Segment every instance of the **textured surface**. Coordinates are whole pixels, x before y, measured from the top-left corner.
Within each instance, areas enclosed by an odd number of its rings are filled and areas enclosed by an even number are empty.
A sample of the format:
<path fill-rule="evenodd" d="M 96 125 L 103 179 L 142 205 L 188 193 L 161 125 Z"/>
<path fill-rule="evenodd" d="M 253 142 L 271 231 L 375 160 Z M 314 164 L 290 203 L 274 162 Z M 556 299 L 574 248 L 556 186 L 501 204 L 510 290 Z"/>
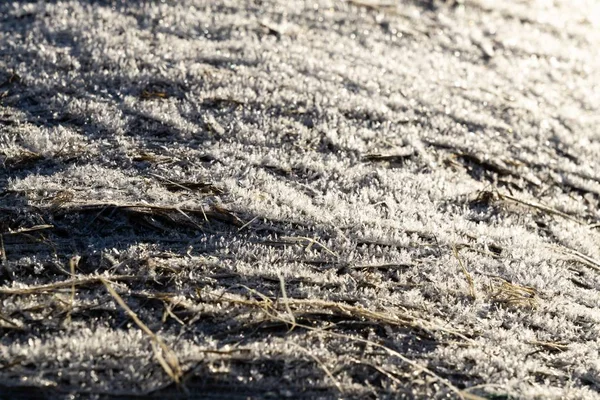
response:
<path fill-rule="evenodd" d="M 333 1 L 99 1 L 0 2 L 0 231 L 3 240 L 0 281 L 0 396 L 133 395 L 186 396 L 172 381 L 180 376 L 189 391 L 219 398 L 337 398 L 435 398 L 477 395 L 486 398 L 598 399 L 600 387 L 600 227 L 600 87 L 600 4 L 594 1 L 495 1 L 368 3 Z M 140 328 L 98 276 L 102 276 L 144 325 Z"/>

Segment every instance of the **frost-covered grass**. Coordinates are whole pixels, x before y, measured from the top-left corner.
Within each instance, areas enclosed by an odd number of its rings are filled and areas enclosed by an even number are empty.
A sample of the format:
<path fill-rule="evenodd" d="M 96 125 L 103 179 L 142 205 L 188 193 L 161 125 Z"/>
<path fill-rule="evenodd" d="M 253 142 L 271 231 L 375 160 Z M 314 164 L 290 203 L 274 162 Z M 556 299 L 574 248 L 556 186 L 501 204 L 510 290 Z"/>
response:
<path fill-rule="evenodd" d="M 291 1 L 90 1 L 0 3 L 0 377 L 0 398 L 32 386 L 48 397 L 123 395 L 178 396 L 176 380 L 194 394 L 226 398 L 458 398 L 597 399 L 600 388 L 600 246 L 600 55 L 599 4 L 593 1 L 425 2 Z"/>

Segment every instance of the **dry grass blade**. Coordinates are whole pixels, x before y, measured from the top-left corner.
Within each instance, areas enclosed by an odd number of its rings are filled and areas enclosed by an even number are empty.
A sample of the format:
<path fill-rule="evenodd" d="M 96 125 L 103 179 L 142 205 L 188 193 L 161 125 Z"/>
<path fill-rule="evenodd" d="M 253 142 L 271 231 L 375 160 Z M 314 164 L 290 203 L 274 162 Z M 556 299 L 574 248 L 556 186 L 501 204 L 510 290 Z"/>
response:
<path fill-rule="evenodd" d="M 71 322 L 71 313 L 74 307 L 75 299 L 75 283 L 74 283 L 76 268 L 79 262 L 80 258 L 79 256 L 73 256 L 69 261 L 70 271 L 72 279 L 73 277 L 73 282 L 71 286 L 71 292 L 69 309 L 66 318 L 67 322 Z"/>
<path fill-rule="evenodd" d="M 568 344 L 555 342 L 532 341 L 531 341 L 527 343 L 534 345 L 542 347 L 544 349 L 555 352 L 563 352 L 569 349 Z"/>
<path fill-rule="evenodd" d="M 405 151 L 401 151 L 397 153 L 387 154 L 374 153 L 370 154 L 365 154 L 362 158 L 366 161 L 379 162 L 402 163 L 407 160 L 415 156 L 415 151 L 412 149 L 405 149 Z"/>
<path fill-rule="evenodd" d="M 307 244 L 306 251 L 309 251 L 315 244 L 330 254 L 338 258 L 339 258 L 339 255 L 320 242 L 313 238 L 300 236 L 295 237 L 282 236 L 281 239 L 284 243 L 290 243 Z"/>
<path fill-rule="evenodd" d="M 600 271 L 600 262 L 576 250 L 571 249 L 564 247 L 558 248 L 558 251 L 566 255 L 572 256 L 575 260 L 597 271 Z"/>
<path fill-rule="evenodd" d="M 382 2 L 378 1 L 360 0 L 346 0 L 346 2 L 357 7 L 363 7 L 370 10 L 379 11 L 385 10 L 386 11 L 391 11 L 395 10 L 397 6 L 394 2 Z"/>
<path fill-rule="evenodd" d="M 498 159 L 489 159 L 481 157 L 475 154 L 468 153 L 468 152 L 459 151 L 452 154 L 456 157 L 464 162 L 476 165 L 485 170 L 496 174 L 499 176 L 512 176 L 518 179 L 523 179 L 534 186 L 539 186 L 541 184 L 537 178 L 530 176 L 520 174 L 516 171 L 514 171 L 508 166 L 506 161 Z"/>
<path fill-rule="evenodd" d="M 202 207 L 196 208 L 183 208 L 175 206 L 165 205 L 160 205 L 137 203 L 88 203 L 79 205 L 73 205 L 69 207 L 63 207 L 59 212 L 65 214 L 71 212 L 78 212 L 100 210 L 100 213 L 107 209 L 114 209 L 127 210 L 140 213 L 148 212 L 159 213 L 180 213 L 195 215 L 200 215 L 208 221 L 209 218 L 232 224 L 239 227 L 244 225 L 244 222 L 232 212 L 221 206 L 217 205 L 213 205 L 208 210 Z"/>
<path fill-rule="evenodd" d="M 11 86 L 12 84 L 20 82 L 22 78 L 17 74 L 13 71 L 14 72 L 11 72 L 9 77 L 3 82 L 0 85 L 0 89 L 2 89 Z"/>
<path fill-rule="evenodd" d="M 3 162 L 3 166 L 10 166 L 14 167 L 19 166 L 25 167 L 26 166 L 30 166 L 39 161 L 44 159 L 43 155 L 39 153 L 27 150 L 20 150 L 19 154 L 5 158 Z"/>
<path fill-rule="evenodd" d="M 287 298 L 286 303 L 290 310 L 299 309 L 306 311 L 319 311 L 328 310 L 335 313 L 387 324 L 394 326 L 400 326 L 421 329 L 428 331 L 436 331 L 457 337 L 471 344 L 475 344 L 474 341 L 463 334 L 457 331 L 439 326 L 430 321 L 407 314 L 398 312 L 391 313 L 386 311 L 386 313 L 369 310 L 362 307 L 348 305 L 343 303 L 327 301 L 316 299 L 299 299 Z M 261 297 L 261 301 L 255 300 L 234 298 L 223 294 L 217 297 L 215 301 L 225 301 L 231 303 L 271 310 L 273 312 L 278 312 L 273 301 L 266 296 L 248 287 L 242 286 L 251 293 Z M 290 320 L 286 323 L 292 323 Z"/>
<path fill-rule="evenodd" d="M 470 296 L 471 296 L 474 301 L 476 299 L 476 295 L 474 283 L 473 279 L 471 275 L 466 268 L 460 257 L 459 253 L 456 247 L 457 246 L 452 246 L 454 255 L 458 261 L 461 268 L 466 278 L 469 285 Z"/>
<path fill-rule="evenodd" d="M 59 208 L 64 204 L 68 203 L 73 200 L 75 196 L 73 192 L 66 190 L 61 190 L 49 199 L 50 201 L 51 207 L 55 208 Z"/>
<path fill-rule="evenodd" d="M 396 351 L 386 346 L 371 340 L 353 337 L 349 335 L 335 332 L 328 330 L 298 323 L 294 325 L 315 333 L 341 338 L 359 343 L 366 344 L 384 351 L 390 355 L 399 359 L 415 369 L 415 371 L 426 374 L 447 388 L 461 399 L 466 400 L 484 400 L 484 398 L 459 389 L 448 380 L 440 376 L 433 371 Z M 270 305 L 267 307 L 261 307 L 263 312 L 270 318 L 286 323 L 291 323 L 286 318 L 281 316 L 279 312 L 272 308 L 272 304 L 267 297 L 252 289 L 249 289 L 254 293 L 267 300 L 259 303 L 263 306 Z M 232 302 L 238 302 L 241 304 L 254 305 L 254 301 L 240 300 Z M 321 302 L 321 304 L 327 304 L 327 302 Z"/>
<path fill-rule="evenodd" d="M 165 99 L 169 97 L 169 94 L 165 92 L 159 91 L 153 91 L 143 90 L 141 94 L 140 93 L 140 98 L 143 100 L 158 99 Z"/>
<path fill-rule="evenodd" d="M 339 381 L 337 380 L 329 369 L 319 358 L 314 355 L 307 349 L 294 342 L 291 342 L 292 345 L 302 350 L 306 354 L 314 360 L 330 379 L 336 387 L 340 393 L 344 393 L 344 390 Z"/>
<path fill-rule="evenodd" d="M 201 230 L 202 230 L 202 226 L 201 226 L 195 221 L 187 214 L 179 208 L 176 208 L 176 210 L 188 220 L 192 225 Z M 203 214 L 205 220 L 206 220 L 206 216 L 207 215 Z"/>
<path fill-rule="evenodd" d="M 224 194 L 223 190 L 220 189 L 210 183 L 202 182 L 191 182 L 187 181 L 183 182 L 177 182 L 165 177 L 154 173 L 148 174 L 162 181 L 164 187 L 168 190 L 173 192 L 181 190 L 190 191 L 199 191 L 203 193 L 216 194 Z"/>
<path fill-rule="evenodd" d="M 505 388 L 505 385 L 489 383 L 485 384 L 481 384 L 472 386 L 468 388 L 464 389 L 463 394 L 472 396 L 470 393 L 471 391 L 479 389 L 496 388 L 504 390 L 498 394 L 499 398 L 513 398 L 504 392 Z M 465 396 L 465 399 L 468 400 L 483 399 L 480 397 L 476 395 L 475 399 L 471 397 Z M 495 396 L 495 393 L 490 395 Z M 485 397 L 488 398 L 493 398 L 491 397 Z"/>
<path fill-rule="evenodd" d="M 285 286 L 285 282 L 283 276 L 280 274 L 278 274 L 279 281 L 283 299 L 284 305 L 289 315 L 292 325 L 289 331 L 293 330 L 296 323 L 295 317 L 290 307 Z"/>
<path fill-rule="evenodd" d="M 19 329 L 23 329 L 22 324 L 15 322 L 8 317 L 2 314 L 0 314 L 0 321 L 3 321 L 9 324 L 11 327 Z M 0 327 L 5 328 L 5 327 L 0 325 Z"/>
<path fill-rule="evenodd" d="M 519 285 L 502 279 L 502 283 L 495 288 L 491 295 L 491 299 L 495 302 L 511 307 L 520 308 L 534 308 L 538 307 L 537 292 L 534 288 Z"/>
<path fill-rule="evenodd" d="M 370 345 L 374 347 L 379 348 L 391 355 L 398 358 L 418 371 L 428 375 L 446 387 L 461 399 L 466 400 L 485 400 L 484 398 L 467 392 L 460 389 L 455 386 L 448 380 L 440 376 L 431 370 L 404 356 L 398 352 L 386 346 L 367 339 L 355 338 L 347 335 L 329 331 L 322 331 L 326 334 L 343 338 Z M 313 327 L 298 325 L 304 328 L 314 331 L 321 331 Z"/>
<path fill-rule="evenodd" d="M 2 234 L 0 234 L 0 262 L 1 264 L 5 264 L 7 262 L 7 258 L 6 253 L 4 242 L 4 235 Z"/>
<path fill-rule="evenodd" d="M 576 218 L 575 218 L 570 215 L 558 210 L 548 206 L 534 202 L 520 199 L 510 195 L 506 194 L 502 194 L 498 193 L 499 198 L 504 200 L 508 200 L 542 211 L 547 212 L 545 213 L 556 215 L 581 225 L 585 225 L 585 223 Z"/>
<path fill-rule="evenodd" d="M 151 338 L 153 350 L 158 362 L 161 366 L 174 382 L 179 383 L 183 373 L 176 354 L 166 344 L 163 340 L 146 326 L 124 301 L 119 294 L 115 291 L 107 280 L 100 278 L 108 291 L 114 299 L 124 310 L 143 332 L 147 334 Z"/>
<path fill-rule="evenodd" d="M 409 269 L 415 266 L 417 264 L 391 263 L 386 263 L 384 264 L 372 264 L 350 265 L 346 267 L 353 270 L 404 270 Z"/>
<path fill-rule="evenodd" d="M 159 164 L 166 164 L 174 162 L 178 158 L 161 155 L 158 155 L 154 153 L 143 150 L 137 153 L 131 155 L 133 161 L 138 161 L 136 162 L 144 161 Z"/>
<path fill-rule="evenodd" d="M 180 324 L 180 325 L 184 326 L 186 325 L 177 315 L 176 316 L 172 310 L 172 305 L 168 303 L 166 302 L 167 301 L 163 302 L 165 310 L 163 314 L 162 321 L 164 324 L 167 320 L 167 316 L 172 318 Z"/>
<path fill-rule="evenodd" d="M 398 385 L 402 385 L 403 384 L 401 380 L 394 376 L 393 374 L 386 370 L 382 367 L 378 366 L 375 364 L 363 361 L 360 360 L 350 356 L 350 360 L 355 363 L 358 364 L 362 365 L 366 365 L 376 370 L 383 375 Z"/>
<path fill-rule="evenodd" d="M 450 151 L 451 156 L 446 159 L 445 163 L 454 166 L 462 165 L 470 169 L 474 166 L 479 169 L 492 173 L 499 177 L 505 177 L 510 176 L 517 179 L 522 179 L 533 186 L 540 187 L 541 183 L 540 179 L 530 173 L 522 173 L 516 169 L 521 163 L 515 160 L 508 159 L 492 158 L 486 155 L 478 155 L 472 152 L 467 148 L 457 146 L 453 144 L 436 142 L 432 140 L 427 139 L 423 141 L 430 146 Z M 486 57 L 493 56 L 493 48 L 490 49 L 489 43 L 485 43 L 475 39 L 475 44 L 481 49 Z"/>
<path fill-rule="evenodd" d="M 74 278 L 59 282 L 49 284 L 33 286 L 21 288 L 0 288 L 0 294 L 11 295 L 20 295 L 37 294 L 45 292 L 68 288 L 75 286 L 83 286 L 85 285 L 102 283 L 104 278 L 97 276 L 90 276 L 92 277 Z M 135 280 L 146 279 L 148 278 L 132 275 L 116 275 L 109 278 L 113 281 L 130 281 Z"/>
<path fill-rule="evenodd" d="M 244 229 L 250 225 L 256 220 L 260 218 L 257 216 L 251 219 L 251 220 L 247 222 L 239 228 L 238 227 L 238 232 L 242 231 Z"/>
<path fill-rule="evenodd" d="M 37 231 L 51 229 L 55 227 L 52 225 L 46 224 L 44 225 L 37 225 L 32 227 L 26 228 L 22 228 L 15 230 L 10 230 L 6 232 L 1 233 L 0 235 L 14 235 L 33 232 Z"/>

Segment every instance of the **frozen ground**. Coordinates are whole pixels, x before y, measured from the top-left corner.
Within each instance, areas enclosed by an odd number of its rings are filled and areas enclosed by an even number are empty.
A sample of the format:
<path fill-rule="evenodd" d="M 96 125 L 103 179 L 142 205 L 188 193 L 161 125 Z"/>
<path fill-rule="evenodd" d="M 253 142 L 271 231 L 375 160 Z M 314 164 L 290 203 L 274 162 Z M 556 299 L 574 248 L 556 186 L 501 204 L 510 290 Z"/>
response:
<path fill-rule="evenodd" d="M 600 399 L 600 3 L 593 1 L 405 1 L 389 4 L 353 1 L 78 1 L 0 2 L 0 398 L 132 397 L 144 395 L 166 398 L 375 398 Z"/>

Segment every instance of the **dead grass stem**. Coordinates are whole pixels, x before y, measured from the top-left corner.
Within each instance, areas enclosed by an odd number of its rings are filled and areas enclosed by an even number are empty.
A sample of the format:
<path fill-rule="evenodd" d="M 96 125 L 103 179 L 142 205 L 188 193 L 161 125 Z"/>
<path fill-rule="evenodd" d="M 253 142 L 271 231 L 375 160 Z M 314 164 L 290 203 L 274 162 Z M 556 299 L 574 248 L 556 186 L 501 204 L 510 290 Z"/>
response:
<path fill-rule="evenodd" d="M 7 262 L 7 258 L 6 253 L 4 242 L 4 235 L 2 234 L 0 234 L 0 262 L 2 265 L 6 263 Z"/>
<path fill-rule="evenodd" d="M 492 301 L 509 307 L 518 308 L 528 308 L 532 309 L 537 307 L 539 305 L 538 300 L 537 292 L 533 287 L 528 287 L 513 283 L 503 279 L 497 278 L 503 280 L 500 284 L 495 286 L 492 290 L 491 297 Z"/>
<path fill-rule="evenodd" d="M 342 303 L 316 299 L 300 299 L 288 298 L 285 302 L 291 311 L 296 310 L 311 311 L 319 311 L 328 310 L 334 313 L 368 320 L 395 326 L 400 326 L 427 331 L 435 331 L 447 334 L 461 339 L 473 345 L 475 342 L 464 334 L 458 331 L 440 326 L 428 320 L 413 316 L 407 313 L 395 312 L 394 313 L 373 311 L 359 306 L 353 306 Z M 256 300 L 237 298 L 223 294 L 215 298 L 215 301 L 220 301 L 263 309 L 267 309 L 273 312 L 279 312 L 273 300 L 266 296 L 255 290 L 244 286 L 250 293 L 259 296 L 261 300 Z"/>
<path fill-rule="evenodd" d="M 344 339 L 371 346 L 382 350 L 391 356 L 398 358 L 406 364 L 412 367 L 415 371 L 429 376 L 455 394 L 461 399 L 466 400 L 483 400 L 482 397 L 469 393 L 458 388 L 449 381 L 428 368 L 392 349 L 384 345 L 368 339 L 359 338 L 325 329 L 294 322 L 294 326 L 305 329 L 310 332 Z M 260 308 L 263 313 L 268 317 L 287 324 L 292 324 L 292 321 L 282 316 L 280 312 L 276 309 L 273 302 L 266 296 L 253 289 L 249 289 L 252 293 L 258 296 L 263 300 L 259 302 L 252 300 L 234 299 L 221 296 L 220 299 L 234 303 Z M 380 318 L 380 322 L 394 318 L 386 318 L 385 315 L 362 309 L 357 307 L 347 306 L 341 304 L 317 300 L 288 300 L 288 304 L 292 305 L 299 304 L 318 304 L 322 310 L 323 307 L 340 308 L 349 312 L 354 311 L 366 318 L 376 316 Z M 465 339 L 470 340 L 465 337 L 461 335 Z"/>
<path fill-rule="evenodd" d="M 586 223 L 568 214 L 556 209 L 536 202 L 520 199 L 511 195 L 498 193 L 499 198 L 503 200 L 507 200 L 535 209 L 554 215 L 559 216 L 566 219 L 581 225 L 585 225 Z"/>
<path fill-rule="evenodd" d="M 97 276 L 78 277 L 58 282 L 48 284 L 32 286 L 20 288 L 0 288 L 0 294 L 11 295 L 22 295 L 37 294 L 61 289 L 70 288 L 74 286 L 82 286 L 102 283 L 104 279 L 109 279 L 112 281 L 127 281 L 144 280 L 148 278 L 134 275 L 115 275 L 108 277 L 103 277 L 96 275 Z"/>
<path fill-rule="evenodd" d="M 474 281 L 471 275 L 466 268 L 460 256 L 456 246 L 452 246 L 454 256 L 455 256 L 458 261 L 463 273 L 464 274 L 469 285 L 469 289 L 470 295 L 474 301 L 476 299 L 476 295 Z"/>
<path fill-rule="evenodd" d="M 183 373 L 176 354 L 162 339 L 146 326 L 132 309 L 128 306 L 117 292 L 113 288 L 109 281 L 101 277 L 100 280 L 114 299 L 144 333 L 150 337 L 152 346 L 156 359 L 167 374 L 175 383 L 179 383 Z"/>
<path fill-rule="evenodd" d="M 51 229 L 55 226 L 47 224 L 43 224 L 45 225 L 37 225 L 32 227 L 26 228 L 22 228 L 15 230 L 10 230 L 6 232 L 0 233 L 0 235 L 15 235 L 33 232 L 37 231 Z"/>
<path fill-rule="evenodd" d="M 534 341 L 529 341 L 528 343 L 532 345 L 542 347 L 543 349 L 555 352 L 563 352 L 567 350 L 569 348 L 567 343 L 551 342 L 532 340 Z"/>
<path fill-rule="evenodd" d="M 573 257 L 574 260 L 596 271 L 600 271 L 600 262 L 576 250 L 562 246 L 557 249 L 561 253 Z"/>
<path fill-rule="evenodd" d="M 392 11 L 396 10 L 396 5 L 394 2 L 388 1 L 387 2 L 375 0 L 344 0 L 348 3 L 354 6 L 358 7 L 362 7 L 369 10 L 376 11 L 381 11 L 383 10 L 388 11 Z"/>
<path fill-rule="evenodd" d="M 136 203 L 87 203 L 78 205 L 72 205 L 68 207 L 63 207 L 59 212 L 63 213 L 100 210 L 98 215 L 107 209 L 121 209 L 136 212 L 142 212 L 161 213 L 178 213 L 187 216 L 186 214 L 203 216 L 206 220 L 213 219 L 232 224 L 239 227 L 244 225 L 244 222 L 232 212 L 221 206 L 214 205 L 207 209 L 203 207 L 195 208 L 182 208 L 177 206 Z"/>
<path fill-rule="evenodd" d="M 71 313 L 74 307 L 75 299 L 75 292 L 76 292 L 74 279 L 76 278 L 76 268 L 80 258 L 79 256 L 74 256 L 69 259 L 70 273 L 73 281 L 71 285 L 71 292 L 69 308 L 67 314 L 66 319 L 67 323 L 71 321 Z"/>
<path fill-rule="evenodd" d="M 289 304 L 289 301 L 285 287 L 285 283 L 284 278 L 279 272 L 278 276 L 283 299 L 284 305 L 292 323 L 290 330 L 291 331 L 294 327 L 296 323 L 295 317 L 291 308 Z"/>
<path fill-rule="evenodd" d="M 335 378 L 335 377 L 328 367 L 318 357 L 313 354 L 307 349 L 294 342 L 289 342 L 294 346 L 298 348 L 315 361 L 328 377 L 336 387 L 340 393 L 344 393 L 344 390 L 338 379 Z"/>
<path fill-rule="evenodd" d="M 323 250 L 337 258 L 339 258 L 339 255 L 317 240 L 318 239 L 308 237 L 300 236 L 282 236 L 280 239 L 282 244 L 305 244 L 306 246 L 305 250 L 308 251 L 315 245 L 319 246 Z"/>

